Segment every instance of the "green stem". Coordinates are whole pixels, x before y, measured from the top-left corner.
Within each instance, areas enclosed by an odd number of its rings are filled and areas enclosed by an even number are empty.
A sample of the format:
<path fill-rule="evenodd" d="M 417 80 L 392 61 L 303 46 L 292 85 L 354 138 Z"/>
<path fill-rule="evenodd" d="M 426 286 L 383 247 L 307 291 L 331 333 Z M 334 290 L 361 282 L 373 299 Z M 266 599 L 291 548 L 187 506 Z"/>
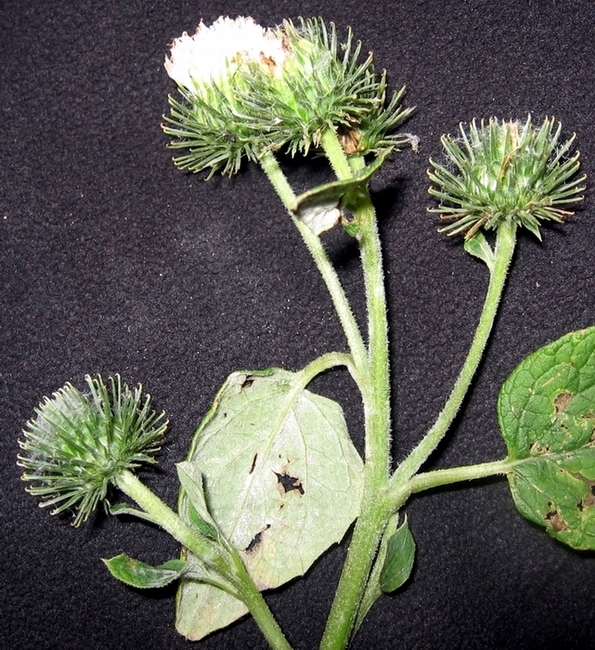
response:
<path fill-rule="evenodd" d="M 367 305 L 369 370 L 361 384 L 365 423 L 365 451 L 364 484 L 360 517 L 356 522 L 346 559 L 320 647 L 325 650 L 345 648 L 350 639 L 366 584 L 381 537 L 391 513 L 390 505 L 384 497 L 388 485 L 390 440 L 390 388 L 387 311 L 381 248 L 375 212 L 367 191 L 360 199 L 358 205 L 350 206 L 359 227 L 359 238 Z M 322 137 L 322 146 L 339 178 L 350 178 L 353 174 L 353 169 L 347 160 L 334 131 L 326 131 Z"/>
<path fill-rule="evenodd" d="M 219 568 L 220 558 L 219 546 L 204 537 L 198 535 L 166 504 L 137 478 L 135 474 L 127 469 L 119 474 L 116 480 L 117 487 L 134 501 L 149 515 L 150 519 L 156 523 L 187 549 L 207 564 Z"/>
<path fill-rule="evenodd" d="M 237 554 L 229 556 L 223 547 L 199 535 L 178 516 L 174 511 L 149 489 L 129 470 L 125 470 L 117 477 L 116 486 L 139 505 L 152 520 L 223 578 L 224 582 L 231 583 L 235 589 L 237 597 L 245 603 L 271 647 L 280 650 L 292 650 L 290 646 L 258 589 L 249 575 Z"/>
<path fill-rule="evenodd" d="M 273 650 L 292 650 L 282 630 L 272 614 L 266 602 L 261 593 L 254 583 L 238 555 L 238 575 L 240 579 L 238 586 L 238 590 L 240 593 L 241 599 L 248 608 L 255 621 L 269 644 Z"/>
<path fill-rule="evenodd" d="M 502 460 L 497 460 L 487 463 L 480 463 L 476 465 L 464 465 L 460 467 L 450 467 L 446 469 L 439 469 L 429 472 L 423 472 L 411 477 L 408 481 L 392 486 L 388 496 L 392 512 L 398 512 L 412 494 L 418 494 L 432 489 L 466 481 L 473 481 L 483 478 L 510 473 L 512 469 L 534 459 L 528 458 L 522 458 L 514 460 L 506 458 Z"/>
<path fill-rule="evenodd" d="M 302 384 L 304 388 L 317 376 L 333 368 L 341 366 L 345 366 L 348 370 L 358 385 L 359 383 L 359 377 L 357 369 L 354 365 L 352 356 L 349 354 L 335 352 L 326 353 L 315 359 L 303 368 L 300 372 L 302 379 Z"/>
<path fill-rule="evenodd" d="M 436 422 L 417 446 L 402 463 L 394 473 L 390 482 L 391 490 L 407 482 L 418 470 L 436 448 L 448 430 L 460 408 L 481 360 L 486 345 L 493 326 L 509 268 L 513 257 L 516 241 L 516 224 L 504 220 L 498 227 L 494 255 L 494 262 L 489 284 L 481 315 L 469 352 L 448 399 Z"/>
<path fill-rule="evenodd" d="M 323 246 L 319 236 L 313 233 L 311 229 L 293 214 L 292 210 L 296 201 L 296 197 L 272 152 L 266 150 L 260 158 L 260 164 L 287 210 L 291 216 L 315 262 L 327 287 L 347 340 L 355 365 L 359 369 L 364 369 L 367 364 L 367 355 L 360 331 L 339 278 Z"/>
<path fill-rule="evenodd" d="M 443 486 L 471 480 L 476 480 L 496 475 L 501 475 L 509 473 L 514 467 L 525 462 L 526 459 L 514 460 L 505 459 L 473 465 L 456 467 L 420 473 L 412 477 L 409 482 L 409 493 L 412 494 Z"/>
<path fill-rule="evenodd" d="M 393 486 L 388 496 L 393 511 L 399 510 L 411 494 L 415 494 L 439 487 L 499 475 L 508 474 L 515 467 L 532 459 L 507 459 L 466 466 L 462 466 L 419 473 L 411 477 L 407 482 Z"/>
<path fill-rule="evenodd" d="M 321 145 L 330 164 L 338 179 L 345 180 L 353 177 L 353 170 L 337 136 L 336 132 L 332 129 L 327 129 L 322 133 L 321 140 Z"/>

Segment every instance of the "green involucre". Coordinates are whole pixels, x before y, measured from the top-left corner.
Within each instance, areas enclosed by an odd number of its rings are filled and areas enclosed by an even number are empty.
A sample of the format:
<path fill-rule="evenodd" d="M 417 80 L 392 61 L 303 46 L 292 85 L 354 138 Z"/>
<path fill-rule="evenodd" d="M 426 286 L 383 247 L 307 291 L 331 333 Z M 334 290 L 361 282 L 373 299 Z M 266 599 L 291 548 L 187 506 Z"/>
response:
<path fill-rule="evenodd" d="M 408 136 L 387 135 L 408 116 L 412 109 L 402 110 L 399 104 L 405 89 L 395 92 L 386 106 L 387 83 L 385 74 L 378 75 L 374 67 L 372 53 L 361 61 L 361 43 L 353 44 L 352 32 L 348 29 L 346 42 L 340 44 L 334 23 L 328 30 L 322 19 L 300 19 L 297 26 L 286 20 L 277 30 L 279 37 L 285 38 L 290 55 L 278 83 L 270 84 L 261 72 L 253 93 L 253 101 L 263 115 L 268 108 L 268 125 L 277 146 L 286 146 L 292 155 L 298 152 L 307 154 L 311 146 L 319 146 L 323 130 L 337 130 L 348 153 L 364 154 L 408 141 Z M 270 125 L 270 106 L 274 111 L 276 122 Z"/>
<path fill-rule="evenodd" d="M 494 118 L 478 123 L 475 119 L 467 127 L 460 125 L 460 137 L 444 135 L 442 139 L 448 162 L 446 167 L 430 159 L 431 168 L 427 173 L 437 187 L 431 187 L 429 192 L 440 200 L 440 206 L 429 211 L 439 214 L 441 219 L 452 222 L 440 229 L 450 235 L 464 233 L 468 240 L 481 228 L 495 229 L 502 220 L 510 220 L 527 228 L 539 238 L 541 221 L 563 222 L 564 217 L 573 214 L 564 208 L 582 199 L 584 177 L 574 178 L 579 168 L 579 152 L 569 155 L 575 136 L 560 144 L 561 125 L 552 118 L 546 118 L 540 127 L 534 127 L 530 115 L 524 123 L 516 121 L 500 121 Z"/>
<path fill-rule="evenodd" d="M 175 138 L 169 146 L 174 149 L 184 149 L 188 152 L 173 159 L 177 166 L 194 172 L 209 170 L 209 178 L 217 171 L 231 175 L 237 172 L 244 157 L 254 162 L 264 151 L 285 149 L 291 154 L 307 154 L 311 147 L 319 146 L 322 132 L 326 129 L 337 129 L 348 153 L 364 154 L 411 142 L 411 136 L 391 133 L 412 111 L 399 106 L 405 89 L 395 92 L 387 103 L 386 74 L 378 75 L 373 67 L 372 54 L 360 62 L 361 43 L 353 47 L 351 30 L 345 43 L 339 43 L 334 24 L 328 30 L 322 19 L 300 19 L 297 26 L 287 20 L 274 31 L 286 44 L 288 55 L 279 74 L 269 74 L 266 67 L 252 61 L 243 61 L 224 83 L 212 83 L 210 92 L 199 97 L 195 92 L 179 87 L 183 103 L 170 96 L 171 116 L 165 116 L 164 132 Z"/>
<path fill-rule="evenodd" d="M 72 507 L 77 511 L 73 524 L 77 526 L 88 518 L 99 502 L 106 499 L 109 484 L 115 482 L 122 471 L 138 467 L 142 463 L 154 463 L 153 456 L 160 448 L 162 438 L 167 425 L 163 413 L 157 414 L 151 409 L 150 396 L 143 397 L 141 385 L 132 390 L 117 375 L 109 380 L 107 385 L 99 375 L 86 377 L 89 393 L 85 395 L 69 383 L 53 394 L 52 398 L 45 398 L 36 410 L 36 416 L 28 422 L 23 432 L 25 439 L 18 442 L 24 453 L 18 455 L 18 465 L 26 469 L 22 479 L 31 483 L 28 492 L 42 498 L 41 506 L 54 506 L 53 515 Z"/>

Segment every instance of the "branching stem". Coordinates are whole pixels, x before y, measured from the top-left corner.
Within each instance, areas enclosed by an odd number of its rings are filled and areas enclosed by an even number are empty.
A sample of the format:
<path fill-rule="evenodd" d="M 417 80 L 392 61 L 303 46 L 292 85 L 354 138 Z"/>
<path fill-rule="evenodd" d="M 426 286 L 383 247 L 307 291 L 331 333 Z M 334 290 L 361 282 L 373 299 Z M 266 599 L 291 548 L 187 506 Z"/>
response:
<path fill-rule="evenodd" d="M 391 478 L 391 490 L 396 488 L 410 479 L 419 469 L 437 447 L 455 418 L 467 393 L 480 362 L 496 317 L 497 311 L 504 288 L 507 275 L 514 253 L 516 241 L 516 223 L 505 220 L 498 227 L 495 246 L 493 267 L 490 276 L 490 280 L 482 311 L 472 343 L 459 375 L 447 400 L 435 423 L 417 446 L 401 464 Z"/>
<path fill-rule="evenodd" d="M 356 522 L 345 563 L 320 647 L 324 650 L 345 648 L 351 637 L 358 610 L 381 536 L 391 513 L 389 504 L 385 497 L 389 474 L 390 428 L 390 387 L 387 312 L 381 249 L 375 212 L 369 194 L 365 191 L 356 205 L 349 205 L 359 226 L 359 238 L 366 296 L 368 320 L 368 347 L 369 369 L 361 384 L 365 423 L 365 449 L 364 486 L 360 516 Z M 354 169 L 347 159 L 333 130 L 323 133 L 322 146 L 340 180 L 353 177 Z"/>
<path fill-rule="evenodd" d="M 138 504 L 152 520 L 165 530 L 176 540 L 222 577 L 232 588 L 227 590 L 242 600 L 249 610 L 271 647 L 276 650 L 292 650 L 290 646 L 258 589 L 246 570 L 239 556 L 227 557 L 222 547 L 198 534 L 179 517 L 175 512 L 147 487 L 129 470 L 124 470 L 115 481 L 118 488 Z"/>

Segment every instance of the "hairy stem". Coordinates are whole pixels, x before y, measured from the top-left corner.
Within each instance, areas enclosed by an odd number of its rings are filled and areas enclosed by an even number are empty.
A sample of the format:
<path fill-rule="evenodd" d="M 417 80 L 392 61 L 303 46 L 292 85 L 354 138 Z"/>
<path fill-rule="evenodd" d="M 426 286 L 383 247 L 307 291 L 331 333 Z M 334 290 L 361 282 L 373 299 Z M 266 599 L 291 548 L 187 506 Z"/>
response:
<path fill-rule="evenodd" d="M 290 650 L 292 649 L 255 584 L 237 554 L 230 557 L 224 548 L 198 534 L 179 517 L 175 512 L 147 487 L 129 470 L 125 470 L 117 477 L 116 486 L 139 505 L 151 519 L 166 531 L 175 539 L 221 576 L 224 581 L 233 586 L 234 595 L 242 600 L 249 610 L 271 647 L 277 650 Z"/>
<path fill-rule="evenodd" d="M 388 498 L 394 511 L 398 510 L 412 494 L 415 494 L 443 486 L 500 475 L 509 474 L 515 467 L 533 459 L 518 459 L 514 460 L 506 458 L 506 459 L 472 465 L 462 466 L 419 473 L 413 476 L 405 483 L 391 486 Z"/>
<path fill-rule="evenodd" d="M 315 262 L 325 283 L 345 334 L 356 368 L 365 369 L 367 362 L 367 354 L 360 331 L 339 278 L 323 246 L 319 236 L 315 234 L 310 228 L 294 215 L 292 210 L 295 204 L 296 197 L 280 167 L 274 155 L 267 150 L 260 158 L 260 164 L 294 222 Z"/>
<path fill-rule="evenodd" d="M 369 194 L 365 191 L 356 204 L 349 206 L 359 227 L 359 238 L 366 296 L 368 320 L 368 345 L 369 369 L 361 384 L 365 423 L 365 447 L 364 488 L 360 515 L 355 525 L 345 563 L 320 647 L 325 650 L 335 650 L 346 647 L 351 637 L 357 614 L 380 539 L 391 513 L 390 507 L 384 496 L 388 485 L 390 438 L 390 387 L 387 314 L 381 248 L 375 212 Z M 341 179 L 350 178 L 354 173 L 333 130 L 323 133 L 322 145 L 336 173 Z"/>
<path fill-rule="evenodd" d="M 474 465 L 462 466 L 420 473 L 412 477 L 409 483 L 409 491 L 412 494 L 447 485 L 454 484 L 465 481 L 476 480 L 493 476 L 507 474 L 516 466 L 526 461 L 526 459 L 514 460 L 504 459 Z"/>
<path fill-rule="evenodd" d="M 218 567 L 221 555 L 219 551 L 219 546 L 207 539 L 196 534 L 173 510 L 148 488 L 130 470 L 125 470 L 118 475 L 116 482 L 117 487 L 139 505 L 150 518 L 181 544 L 207 564 Z"/>
<path fill-rule="evenodd" d="M 437 447 L 455 418 L 467 393 L 481 359 L 495 320 L 499 304 L 504 288 L 508 271 L 513 257 L 516 241 L 516 224 L 504 220 L 498 227 L 494 255 L 494 263 L 487 292 L 479 322 L 468 354 L 450 395 L 435 423 L 422 440 L 401 464 L 392 476 L 390 483 L 393 490 L 406 482 L 414 475 Z"/>

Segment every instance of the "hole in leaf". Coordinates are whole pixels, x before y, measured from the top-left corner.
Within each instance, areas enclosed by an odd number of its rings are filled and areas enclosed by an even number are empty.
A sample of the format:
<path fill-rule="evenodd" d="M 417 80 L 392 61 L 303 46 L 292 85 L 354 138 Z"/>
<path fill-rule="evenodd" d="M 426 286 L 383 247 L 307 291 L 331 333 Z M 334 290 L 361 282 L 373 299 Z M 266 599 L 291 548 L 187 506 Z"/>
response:
<path fill-rule="evenodd" d="M 568 529 L 568 526 L 564 520 L 562 516 L 557 509 L 554 508 L 549 510 L 545 515 L 545 519 L 553 529 L 557 532 L 561 532 Z M 552 508 L 553 504 L 550 502 L 548 505 L 549 508 Z"/>
<path fill-rule="evenodd" d="M 542 445 L 539 441 L 535 441 L 535 442 L 531 444 L 529 452 L 532 455 L 547 454 L 550 450 L 550 445 Z"/>
<path fill-rule="evenodd" d="M 246 548 L 244 552 L 254 552 L 257 547 L 261 544 L 262 540 L 262 536 L 264 532 L 270 528 L 270 524 L 267 524 L 264 529 L 256 534 L 252 539 Z"/>
<path fill-rule="evenodd" d="M 251 466 L 251 467 L 248 473 L 249 475 L 252 474 L 255 468 L 256 463 L 257 461 L 258 455 L 257 452 L 254 456 Z"/>
<path fill-rule="evenodd" d="M 589 495 L 584 499 L 580 501 L 577 505 L 578 511 L 582 512 L 587 508 L 595 506 L 595 483 L 586 481 L 583 476 L 582 479 L 588 483 L 589 489 Z"/>
<path fill-rule="evenodd" d="M 300 495 L 304 495 L 304 491 L 301 480 L 299 478 L 291 476 L 285 472 L 281 473 L 274 472 L 277 478 L 278 483 L 278 487 L 280 490 L 282 495 L 287 493 L 291 491 L 297 491 Z"/>
<path fill-rule="evenodd" d="M 250 375 L 245 378 L 240 387 L 241 390 L 249 388 L 254 383 L 255 377 Z"/>

